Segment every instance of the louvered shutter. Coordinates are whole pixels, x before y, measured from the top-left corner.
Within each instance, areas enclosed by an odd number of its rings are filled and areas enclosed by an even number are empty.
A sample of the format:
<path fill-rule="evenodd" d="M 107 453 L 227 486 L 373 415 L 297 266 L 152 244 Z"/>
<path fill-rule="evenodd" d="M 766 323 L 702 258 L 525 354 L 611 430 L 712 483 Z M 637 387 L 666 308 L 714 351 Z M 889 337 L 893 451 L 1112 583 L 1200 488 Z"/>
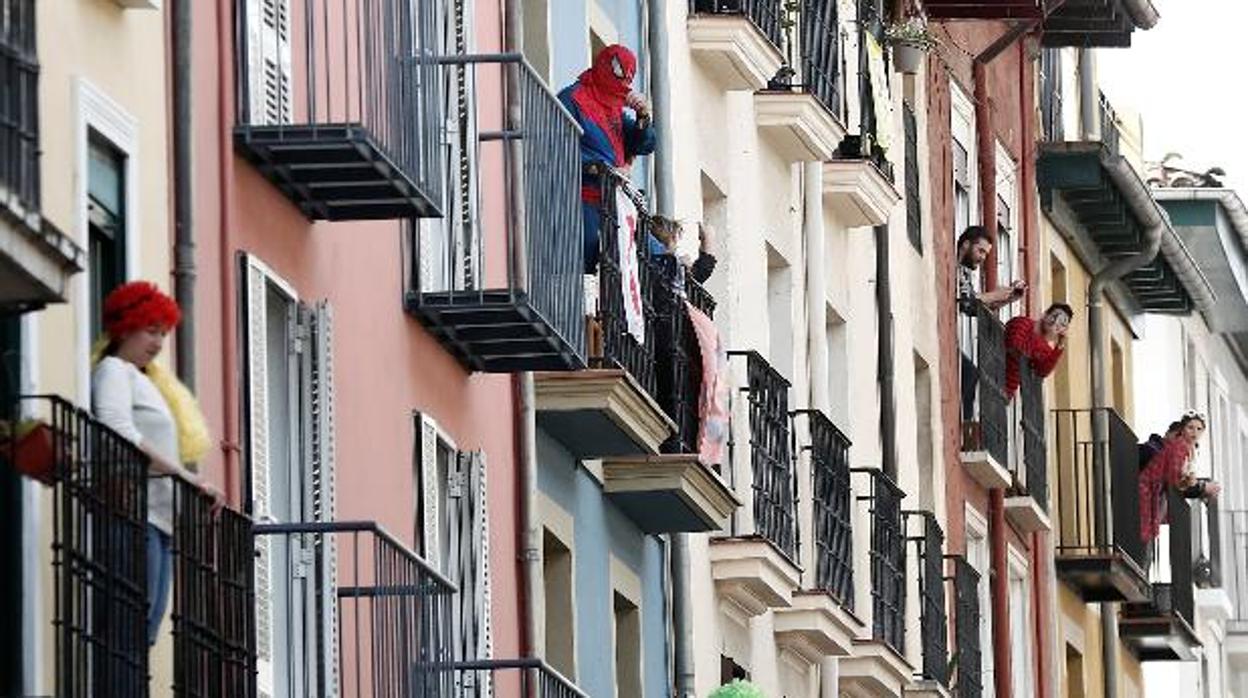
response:
<path fill-rule="evenodd" d="M 448 489 L 447 524 L 451 530 L 446 573 L 458 589 L 453 604 L 453 660 L 470 661 L 488 658 L 491 652 L 489 606 L 488 522 L 486 511 L 486 486 L 484 456 L 481 452 L 458 453 Z M 482 697 L 491 695 L 489 681 L 477 686 L 464 686 L 468 695 Z M 461 680 L 470 681 L 472 676 L 463 676 Z"/>
<path fill-rule="evenodd" d="M 439 438 L 437 426 L 429 417 L 421 414 L 418 418 L 419 460 L 419 480 L 422 518 L 421 522 L 420 551 L 423 559 L 440 572 L 445 572 L 439 544 L 441 527 L 440 523 L 442 507 L 440 500 L 438 481 L 439 477 L 437 460 Z"/>
<path fill-rule="evenodd" d="M 335 519 L 336 497 L 333 349 L 332 338 L 333 329 L 332 312 L 328 303 L 322 302 L 311 308 L 304 308 L 306 347 L 304 402 L 301 408 L 304 415 L 307 450 L 304 460 L 308 485 L 307 516 L 310 521 L 331 522 Z M 310 590 L 312 613 L 309 632 L 313 634 L 308 646 L 318 648 L 317 684 L 321 689 L 319 695 L 336 697 L 339 693 L 337 594 L 337 548 L 335 535 L 324 535 L 314 542 L 313 586 Z"/>
<path fill-rule="evenodd" d="M 249 417 L 249 450 L 252 516 L 256 522 L 262 523 L 274 521 L 270 505 L 270 477 L 268 420 L 269 408 L 268 384 L 267 317 L 266 300 L 267 278 L 262 270 L 250 262 L 245 265 L 244 304 L 247 330 L 247 372 L 248 382 L 247 409 Z M 273 638 L 274 619 L 273 596 L 273 542 L 270 536 L 256 536 L 255 591 L 257 674 L 257 691 L 259 698 L 269 698 L 274 692 Z"/>
<path fill-rule="evenodd" d="M 290 0 L 247 0 L 249 121 L 253 125 L 287 124 L 292 122 L 293 114 Z"/>

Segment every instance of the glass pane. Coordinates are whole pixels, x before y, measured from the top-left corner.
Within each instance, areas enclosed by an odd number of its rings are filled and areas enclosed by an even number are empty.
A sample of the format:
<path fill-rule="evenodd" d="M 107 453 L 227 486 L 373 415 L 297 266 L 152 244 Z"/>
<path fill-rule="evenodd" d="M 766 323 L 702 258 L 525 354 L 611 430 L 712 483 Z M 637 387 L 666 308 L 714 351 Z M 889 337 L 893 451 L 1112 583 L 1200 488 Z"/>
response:
<path fill-rule="evenodd" d="M 115 148 L 97 138 L 91 138 L 89 142 L 88 165 L 88 194 L 92 202 L 103 209 L 102 213 L 107 214 L 114 222 L 120 221 L 124 213 L 124 189 L 125 156 Z"/>

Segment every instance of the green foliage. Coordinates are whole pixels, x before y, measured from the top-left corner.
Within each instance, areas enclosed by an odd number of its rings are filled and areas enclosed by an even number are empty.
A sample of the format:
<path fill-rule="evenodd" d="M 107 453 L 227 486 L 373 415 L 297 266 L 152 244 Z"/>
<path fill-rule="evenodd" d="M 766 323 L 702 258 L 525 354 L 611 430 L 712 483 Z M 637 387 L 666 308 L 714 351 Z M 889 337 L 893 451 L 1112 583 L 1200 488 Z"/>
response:
<path fill-rule="evenodd" d="M 749 682 L 738 679 L 729 684 L 724 685 L 718 688 L 709 694 L 708 698 L 766 698 L 761 689 Z"/>

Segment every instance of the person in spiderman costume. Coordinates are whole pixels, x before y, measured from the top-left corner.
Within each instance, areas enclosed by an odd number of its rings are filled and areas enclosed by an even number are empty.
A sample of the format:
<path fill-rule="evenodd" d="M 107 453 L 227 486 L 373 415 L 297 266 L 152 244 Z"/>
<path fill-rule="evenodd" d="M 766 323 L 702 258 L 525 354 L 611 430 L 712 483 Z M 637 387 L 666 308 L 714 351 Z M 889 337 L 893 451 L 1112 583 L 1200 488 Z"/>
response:
<path fill-rule="evenodd" d="M 561 91 L 557 97 L 583 130 L 579 145 L 582 165 L 581 194 L 584 227 L 583 234 L 585 274 L 595 273 L 598 260 L 602 193 L 600 177 L 605 168 L 627 168 L 637 156 L 648 155 L 655 151 L 656 139 L 649 102 L 645 97 L 632 89 L 637 63 L 634 53 L 622 45 L 611 45 L 600 51 L 594 60 L 592 67 L 581 74 L 576 82 Z M 664 251 L 660 243 L 650 239 L 651 254 L 660 254 Z"/>

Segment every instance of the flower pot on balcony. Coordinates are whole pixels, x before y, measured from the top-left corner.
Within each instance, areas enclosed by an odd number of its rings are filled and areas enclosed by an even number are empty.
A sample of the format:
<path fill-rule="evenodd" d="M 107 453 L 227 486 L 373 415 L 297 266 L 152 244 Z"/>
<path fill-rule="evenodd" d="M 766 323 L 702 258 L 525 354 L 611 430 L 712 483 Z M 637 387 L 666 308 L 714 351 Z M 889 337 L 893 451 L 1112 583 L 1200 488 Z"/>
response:
<path fill-rule="evenodd" d="M 892 44 L 892 53 L 893 61 L 898 72 L 905 74 L 914 74 L 918 72 L 922 64 L 928 49 L 926 44 L 915 42 L 899 41 Z"/>
<path fill-rule="evenodd" d="M 41 482 L 48 486 L 55 484 L 55 469 L 56 463 L 53 431 L 46 423 L 30 421 L 18 424 L 12 439 L 0 435 L 0 457 L 10 460 L 11 465 L 18 473 Z"/>

